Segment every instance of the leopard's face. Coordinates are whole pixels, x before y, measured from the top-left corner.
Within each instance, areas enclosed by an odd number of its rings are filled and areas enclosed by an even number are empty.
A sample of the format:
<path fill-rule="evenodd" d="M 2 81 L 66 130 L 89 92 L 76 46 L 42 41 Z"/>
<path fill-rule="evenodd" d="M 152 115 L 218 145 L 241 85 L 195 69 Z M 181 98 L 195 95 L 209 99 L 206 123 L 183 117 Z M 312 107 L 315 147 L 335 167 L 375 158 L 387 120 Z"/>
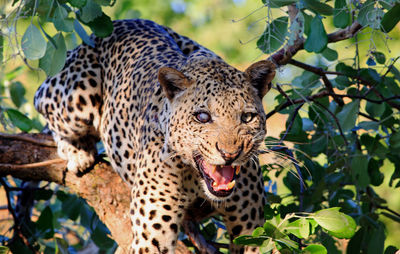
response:
<path fill-rule="evenodd" d="M 195 169 L 203 184 L 205 193 L 214 200 L 219 200 L 230 196 L 234 189 L 236 176 L 239 176 L 241 167 L 250 160 L 257 155 L 257 151 L 265 136 L 265 115 L 261 101 L 273 76 L 265 79 L 271 73 L 267 71 L 263 78 L 257 76 L 258 80 L 251 76 L 251 71 L 241 72 L 223 63 L 196 63 L 196 68 L 183 68 L 182 72 L 174 73 L 180 77 L 171 77 L 172 83 L 167 84 L 161 76 L 160 81 L 166 91 L 166 86 L 173 84 L 180 87 L 173 94 L 169 94 L 170 102 L 170 114 L 165 141 L 173 155 L 179 155 L 185 163 L 190 165 Z M 262 82 L 261 86 L 257 85 L 253 82 Z"/>

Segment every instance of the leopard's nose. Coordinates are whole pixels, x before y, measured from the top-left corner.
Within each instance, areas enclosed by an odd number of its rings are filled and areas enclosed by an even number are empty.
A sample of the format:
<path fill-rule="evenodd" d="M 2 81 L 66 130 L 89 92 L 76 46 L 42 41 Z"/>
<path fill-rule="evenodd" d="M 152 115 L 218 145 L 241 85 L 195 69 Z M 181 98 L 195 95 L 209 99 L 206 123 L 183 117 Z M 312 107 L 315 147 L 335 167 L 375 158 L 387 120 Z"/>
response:
<path fill-rule="evenodd" d="M 221 149 L 218 145 L 218 141 L 216 144 L 216 148 L 220 153 L 223 159 L 225 160 L 226 164 L 230 164 L 238 158 L 243 148 L 243 145 L 241 145 L 236 151 L 230 152 L 232 151 L 227 151 L 223 149 Z"/>

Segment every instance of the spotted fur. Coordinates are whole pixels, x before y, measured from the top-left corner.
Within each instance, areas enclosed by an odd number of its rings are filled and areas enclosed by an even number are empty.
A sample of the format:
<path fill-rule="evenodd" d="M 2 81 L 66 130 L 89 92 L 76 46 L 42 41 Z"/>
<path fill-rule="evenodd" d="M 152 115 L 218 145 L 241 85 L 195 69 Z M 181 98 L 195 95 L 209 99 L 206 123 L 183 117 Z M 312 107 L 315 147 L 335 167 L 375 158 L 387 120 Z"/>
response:
<path fill-rule="evenodd" d="M 68 161 L 68 169 L 75 172 L 84 170 L 93 164 L 97 141 L 102 141 L 113 167 L 132 189 L 131 195 L 132 199 L 130 213 L 134 238 L 130 253 L 174 253 L 180 224 L 184 218 L 190 216 L 190 209 L 206 209 L 205 200 L 212 204 L 211 210 L 222 215 L 231 239 L 241 234 L 249 233 L 263 222 L 263 209 L 264 201 L 262 176 L 256 155 L 257 150 L 265 135 L 265 114 L 260 100 L 267 91 L 274 72 L 270 62 L 261 61 L 252 65 L 244 73 L 233 68 L 212 52 L 193 41 L 151 21 L 141 20 L 114 21 L 114 31 L 108 38 L 94 38 L 95 48 L 83 44 L 69 52 L 65 66 L 59 74 L 49 78 L 40 86 L 35 96 L 35 107 L 45 117 L 57 143 L 59 155 Z M 210 164 L 222 166 L 227 165 L 242 167 L 236 179 L 236 184 L 232 191 L 218 195 L 209 190 L 196 160 L 199 156 Z M 199 121 L 198 114 L 203 112 L 210 116 L 210 121 L 203 123 Z M 245 248 L 230 244 L 230 253 L 241 253 Z M 256 248 L 246 248 L 245 253 L 257 252 Z"/>

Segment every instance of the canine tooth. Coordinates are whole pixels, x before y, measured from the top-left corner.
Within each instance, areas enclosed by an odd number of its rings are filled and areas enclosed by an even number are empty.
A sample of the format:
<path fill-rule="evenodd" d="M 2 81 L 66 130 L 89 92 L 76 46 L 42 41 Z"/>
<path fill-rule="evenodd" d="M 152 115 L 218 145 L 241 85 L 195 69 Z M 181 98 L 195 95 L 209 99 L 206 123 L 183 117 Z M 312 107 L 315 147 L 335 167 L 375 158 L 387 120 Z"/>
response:
<path fill-rule="evenodd" d="M 240 172 L 241 168 L 241 166 L 236 166 L 236 172 L 235 172 L 237 176 Z"/>
<path fill-rule="evenodd" d="M 231 182 L 227 185 L 228 189 L 228 190 L 232 189 L 235 185 L 235 180 Z"/>
<path fill-rule="evenodd" d="M 217 183 L 215 182 L 213 182 L 212 186 L 215 187 L 217 186 Z"/>
<path fill-rule="evenodd" d="M 214 165 L 213 164 L 211 173 L 214 174 L 216 172 L 217 168 L 218 167 Z"/>

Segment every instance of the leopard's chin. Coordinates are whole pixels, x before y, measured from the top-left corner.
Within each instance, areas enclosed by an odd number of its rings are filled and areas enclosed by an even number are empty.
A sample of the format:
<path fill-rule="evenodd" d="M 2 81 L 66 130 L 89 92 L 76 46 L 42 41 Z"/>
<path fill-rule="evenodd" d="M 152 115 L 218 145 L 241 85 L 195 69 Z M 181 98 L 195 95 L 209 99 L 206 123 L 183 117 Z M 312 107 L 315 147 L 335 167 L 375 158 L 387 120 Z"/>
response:
<path fill-rule="evenodd" d="M 223 165 L 216 165 L 208 163 L 201 155 L 194 156 L 194 160 L 198 169 L 206 184 L 208 191 L 213 195 L 218 198 L 225 198 L 231 195 L 235 188 L 236 178 L 240 172 L 241 166 Z"/>

